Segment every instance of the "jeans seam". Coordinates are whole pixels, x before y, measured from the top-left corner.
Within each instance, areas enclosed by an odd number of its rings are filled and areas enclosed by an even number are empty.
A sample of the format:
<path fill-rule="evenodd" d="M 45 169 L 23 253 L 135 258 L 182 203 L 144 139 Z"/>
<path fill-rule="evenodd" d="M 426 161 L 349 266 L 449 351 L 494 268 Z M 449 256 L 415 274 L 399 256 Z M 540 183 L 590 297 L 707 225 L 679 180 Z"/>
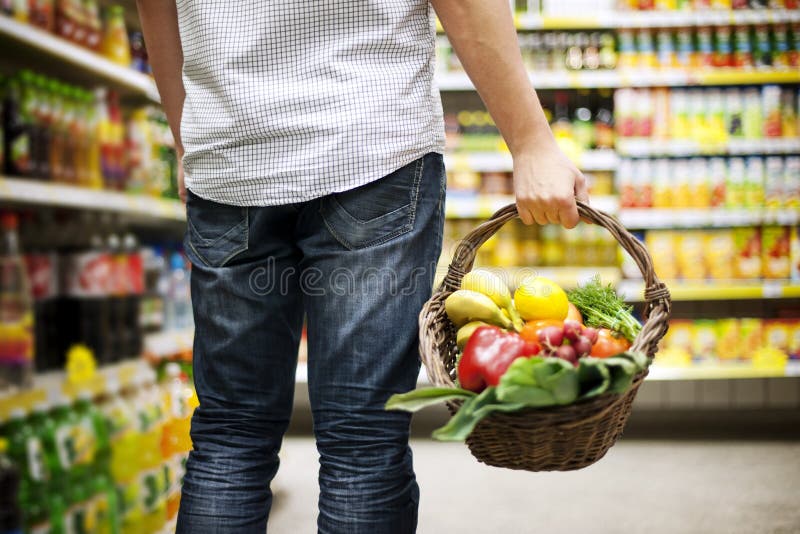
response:
<path fill-rule="evenodd" d="M 417 161 L 417 167 L 415 170 L 414 180 L 412 186 L 412 196 L 410 204 L 411 208 L 409 219 L 407 226 L 409 232 L 414 226 L 419 197 L 419 188 L 422 176 L 424 172 L 424 162 L 425 158 L 424 156 Z"/>
<path fill-rule="evenodd" d="M 193 242 L 189 238 L 189 245 L 194 252 L 206 266 L 213 268 L 222 268 L 235 256 L 249 249 L 249 207 L 243 207 L 244 215 L 244 235 L 245 239 L 243 245 L 235 249 L 225 257 L 216 265 L 209 262 L 205 256 L 198 251 Z M 232 229 L 213 242 L 215 243 L 220 239 L 230 234 L 233 229 Z M 213 245 L 213 243 L 203 243 L 207 246 Z"/>

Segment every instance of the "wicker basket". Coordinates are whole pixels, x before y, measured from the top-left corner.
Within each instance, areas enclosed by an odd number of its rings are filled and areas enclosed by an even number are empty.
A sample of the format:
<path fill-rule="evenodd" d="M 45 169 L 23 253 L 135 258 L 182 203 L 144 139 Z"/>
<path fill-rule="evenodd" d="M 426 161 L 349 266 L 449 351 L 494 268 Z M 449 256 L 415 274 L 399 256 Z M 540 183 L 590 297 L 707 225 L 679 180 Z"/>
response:
<path fill-rule="evenodd" d="M 480 422 L 466 440 L 473 455 L 481 462 L 492 466 L 531 471 L 564 471 L 580 469 L 598 461 L 619 438 L 630 413 L 634 398 L 648 371 L 644 371 L 634 378 L 633 386 L 625 394 L 607 394 L 570 405 L 549 408 L 527 409 L 512 413 L 494 413 Z M 457 248 L 445 279 L 420 312 L 420 353 L 430 379 L 436 386 L 453 387 L 456 373 L 456 330 L 445 313 L 444 300 L 459 287 L 463 276 L 472 269 L 477 249 L 507 222 L 519 215 L 514 204 L 499 211 L 464 238 Z M 578 209 L 582 219 L 606 228 L 638 264 L 645 281 L 645 323 L 631 348 L 653 357 L 659 341 L 667 331 L 671 303 L 668 288 L 657 278 L 647 249 L 612 217 L 579 202 Z M 460 407 L 460 401 L 447 403 L 452 414 Z"/>

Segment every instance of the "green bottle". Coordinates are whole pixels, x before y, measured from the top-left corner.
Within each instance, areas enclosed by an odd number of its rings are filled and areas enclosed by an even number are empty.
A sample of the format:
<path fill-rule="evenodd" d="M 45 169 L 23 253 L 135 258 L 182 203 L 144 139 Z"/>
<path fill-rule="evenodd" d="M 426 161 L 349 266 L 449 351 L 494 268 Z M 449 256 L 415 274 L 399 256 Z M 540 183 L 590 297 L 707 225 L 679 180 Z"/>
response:
<path fill-rule="evenodd" d="M 94 448 L 93 460 L 91 461 L 93 474 L 101 473 L 105 474 L 109 474 L 110 449 L 109 430 L 106 420 L 101 412 L 93 403 L 91 393 L 87 391 L 82 391 L 75 405 L 75 411 L 79 420 L 82 429 L 87 429 L 94 441 Z"/>
<path fill-rule="evenodd" d="M 49 480 L 50 476 L 49 469 L 46 463 L 43 442 L 36 428 L 36 417 L 27 418 L 24 410 L 18 408 L 12 411 L 10 420 L 6 426 L 5 431 L 9 440 L 9 455 L 20 468 L 22 477 L 22 489 L 27 491 L 28 489 L 35 490 L 44 486 Z"/>
<path fill-rule="evenodd" d="M 102 474 L 97 474 L 92 481 L 92 489 L 95 497 L 92 500 L 91 513 L 92 517 L 90 520 L 96 534 L 118 534 L 120 531 L 119 508 L 116 490 L 109 476 Z"/>

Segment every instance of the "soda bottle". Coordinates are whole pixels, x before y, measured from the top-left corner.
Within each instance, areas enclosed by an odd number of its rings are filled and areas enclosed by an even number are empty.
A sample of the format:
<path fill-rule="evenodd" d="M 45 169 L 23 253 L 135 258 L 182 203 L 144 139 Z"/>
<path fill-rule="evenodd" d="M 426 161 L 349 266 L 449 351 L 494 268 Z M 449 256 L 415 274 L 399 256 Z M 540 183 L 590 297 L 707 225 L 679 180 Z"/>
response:
<path fill-rule="evenodd" d="M 111 346 L 109 362 L 119 361 L 123 354 L 126 335 L 124 323 L 124 307 L 127 290 L 126 278 L 127 274 L 127 261 L 123 252 L 121 240 L 116 231 L 112 230 L 107 239 L 107 246 L 111 260 L 111 283 L 108 302 L 109 320 L 110 331 L 112 334 L 109 341 Z"/>
<path fill-rule="evenodd" d="M 4 151 L 5 157 L 5 174 L 20 177 L 33 177 L 33 170 L 31 148 L 32 118 L 27 115 L 23 106 L 22 83 L 18 75 L 8 80 L 5 94 L 4 111 L 4 122 L 3 129 L 5 133 L 4 138 L 5 147 Z"/>
<path fill-rule="evenodd" d="M 166 303 L 166 324 L 168 330 L 185 330 L 190 329 L 193 325 L 193 321 L 191 303 L 191 292 L 189 280 L 189 275 L 183 254 L 176 252 L 171 255 L 170 262 L 169 292 Z"/>
<path fill-rule="evenodd" d="M 93 350 L 99 363 L 108 363 L 112 358 L 111 334 L 109 319 L 109 295 L 111 280 L 112 261 L 103 235 L 98 232 L 103 220 L 86 213 L 83 220 L 84 230 L 90 237 L 88 243 L 83 243 L 66 258 L 65 273 L 65 291 L 68 299 L 64 307 L 69 310 L 64 319 L 69 321 L 69 325 L 64 328 L 68 346 L 75 343 L 83 343 Z"/>
<path fill-rule="evenodd" d="M 141 32 L 135 32 L 131 34 L 131 66 L 137 71 L 145 74 L 149 74 L 149 68 L 147 52 L 145 46 L 143 35 Z"/>
<path fill-rule="evenodd" d="M 92 476 L 98 473 L 108 473 L 109 469 L 111 452 L 109 438 L 109 432 L 105 418 L 100 410 L 93 404 L 91 391 L 81 391 L 74 408 L 81 427 L 85 432 L 88 439 L 93 440 L 94 457 L 89 461 L 90 465 L 89 470 Z"/>
<path fill-rule="evenodd" d="M 0 213 L 0 229 L 2 233 L 0 244 L 0 390 L 12 386 L 22 387 L 31 384 L 33 364 L 33 307 L 27 273 L 18 243 L 18 217 L 14 212 Z"/>
<path fill-rule="evenodd" d="M 105 31 L 102 42 L 102 52 L 107 58 L 113 62 L 128 67 L 131 63 L 130 44 L 125 24 L 123 7 L 115 5 L 110 7 L 107 12 Z"/>
<path fill-rule="evenodd" d="M 5 534 L 21 534 L 22 520 L 22 512 L 20 508 L 20 475 L 19 470 L 12 462 L 8 455 L 9 443 L 7 439 L 0 437 L 0 533 Z"/>
<path fill-rule="evenodd" d="M 27 418 L 24 410 L 16 408 L 12 412 L 3 432 L 7 436 L 8 444 L 7 456 L 14 461 L 20 472 L 21 480 L 21 485 L 25 493 L 41 492 L 50 480 L 49 468 L 45 461 L 44 444 L 34 424 Z"/>
<path fill-rule="evenodd" d="M 141 320 L 141 302 L 144 291 L 144 262 L 137 238 L 134 234 L 129 232 L 124 235 L 122 244 L 125 263 L 125 274 L 127 290 L 123 303 L 123 322 L 124 341 L 121 355 L 128 357 L 134 357 L 142 354 L 143 346 L 143 332 Z"/>

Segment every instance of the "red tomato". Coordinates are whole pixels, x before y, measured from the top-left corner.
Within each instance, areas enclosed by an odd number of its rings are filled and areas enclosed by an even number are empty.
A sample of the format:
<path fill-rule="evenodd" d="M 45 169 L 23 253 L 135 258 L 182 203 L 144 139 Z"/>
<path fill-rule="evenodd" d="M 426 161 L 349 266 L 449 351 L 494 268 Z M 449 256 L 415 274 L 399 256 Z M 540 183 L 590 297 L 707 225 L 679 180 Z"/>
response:
<path fill-rule="evenodd" d="M 562 329 L 565 322 L 557 320 L 533 320 L 527 322 L 521 331 L 520 336 L 527 341 L 538 343 L 539 341 L 539 332 L 543 329 L 550 326 L 554 326 Z"/>
<path fill-rule="evenodd" d="M 603 358 L 607 358 L 625 352 L 630 348 L 631 344 L 628 340 L 621 336 L 617 337 L 616 333 L 606 329 L 599 329 L 597 342 L 593 345 L 590 355 L 594 357 Z"/>

